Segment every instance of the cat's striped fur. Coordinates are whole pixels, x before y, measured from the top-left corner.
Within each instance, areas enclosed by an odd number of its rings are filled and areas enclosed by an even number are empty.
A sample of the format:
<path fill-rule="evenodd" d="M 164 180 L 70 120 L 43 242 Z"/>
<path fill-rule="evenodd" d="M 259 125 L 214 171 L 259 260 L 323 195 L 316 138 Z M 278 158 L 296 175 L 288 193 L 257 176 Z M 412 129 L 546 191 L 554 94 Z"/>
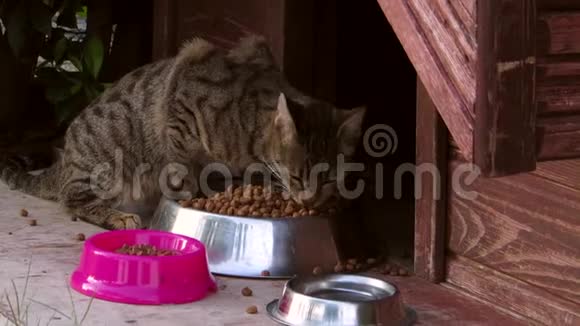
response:
<path fill-rule="evenodd" d="M 147 65 L 128 74 L 96 100 L 72 122 L 66 134 L 64 151 L 55 164 L 37 177 L 13 165 L 3 164 L 1 178 L 12 187 L 42 198 L 59 201 L 75 215 L 86 221 L 111 229 L 137 228 L 143 225 L 140 216 L 118 209 L 136 195 L 141 202 L 156 203 L 161 195 L 160 183 L 169 178 L 163 172 L 168 163 L 180 163 L 190 171 L 184 181 L 170 182 L 174 190 L 191 190 L 203 166 L 210 162 L 223 162 L 235 170 L 241 171 L 253 162 L 265 162 L 276 171 L 281 167 L 287 168 L 292 178 L 284 181 L 286 187 L 300 200 L 307 184 L 307 173 L 315 162 L 329 162 L 332 169 L 324 174 L 325 193 L 336 187 L 337 175 L 334 162 L 338 153 L 352 154 L 360 133 L 364 109 L 340 111 L 327 104 L 308 98 L 289 86 L 274 63 L 271 53 L 261 37 L 247 37 L 233 50 L 224 51 L 198 38 L 185 45 L 176 57 Z M 136 179 L 140 185 L 140 193 L 133 193 Z M 320 201 L 328 195 L 314 197 Z"/>

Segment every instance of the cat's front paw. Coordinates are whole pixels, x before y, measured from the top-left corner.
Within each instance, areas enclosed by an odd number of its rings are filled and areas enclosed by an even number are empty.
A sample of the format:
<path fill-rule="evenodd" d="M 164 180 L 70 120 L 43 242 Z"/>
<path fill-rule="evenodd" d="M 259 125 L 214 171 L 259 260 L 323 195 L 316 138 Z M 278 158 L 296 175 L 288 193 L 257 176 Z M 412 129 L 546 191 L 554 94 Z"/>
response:
<path fill-rule="evenodd" d="M 110 217 L 107 221 L 107 225 L 110 229 L 115 230 L 121 230 L 140 229 L 142 226 L 141 218 L 137 215 L 133 214 L 121 214 L 119 215 L 115 215 Z"/>
<path fill-rule="evenodd" d="M 190 200 L 194 198 L 198 188 L 196 184 L 192 180 L 186 179 L 179 182 L 180 183 L 173 184 L 169 183 L 165 190 L 164 188 L 163 194 L 166 198 L 177 201 L 184 200 Z"/>

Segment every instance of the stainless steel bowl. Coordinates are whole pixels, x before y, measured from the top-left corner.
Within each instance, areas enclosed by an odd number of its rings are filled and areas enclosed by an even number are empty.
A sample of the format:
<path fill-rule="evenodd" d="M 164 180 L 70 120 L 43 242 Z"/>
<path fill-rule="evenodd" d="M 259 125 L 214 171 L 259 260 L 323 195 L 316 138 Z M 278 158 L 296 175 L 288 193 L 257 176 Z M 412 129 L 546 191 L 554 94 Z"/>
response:
<path fill-rule="evenodd" d="M 338 259 L 338 255 L 331 219 L 318 217 L 280 218 L 273 219 L 228 216 L 206 212 L 189 208 L 182 208 L 178 203 L 164 198 L 154 214 L 150 228 L 168 231 L 192 237 L 201 241 L 207 248 L 210 269 L 213 273 L 230 276 L 258 278 L 291 278 L 297 275 L 310 274 L 318 266 L 331 271 Z M 262 275 L 262 271 L 269 271 L 269 276 Z"/>
<path fill-rule="evenodd" d="M 366 276 L 343 274 L 331 274 L 322 276 L 297 277 L 291 280 L 285 286 L 281 299 L 272 301 L 267 307 L 267 311 L 273 320 L 284 325 L 319 326 L 343 326 L 366 325 L 396 326 L 411 325 L 414 321 L 414 315 L 413 311 L 404 307 L 398 289 L 393 285 L 382 280 Z"/>

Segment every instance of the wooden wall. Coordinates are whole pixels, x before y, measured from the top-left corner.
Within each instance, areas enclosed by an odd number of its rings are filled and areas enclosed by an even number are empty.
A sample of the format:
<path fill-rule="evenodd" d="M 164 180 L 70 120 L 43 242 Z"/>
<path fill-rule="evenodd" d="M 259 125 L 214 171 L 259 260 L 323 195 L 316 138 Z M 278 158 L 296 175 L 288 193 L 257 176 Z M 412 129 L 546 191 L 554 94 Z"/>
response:
<path fill-rule="evenodd" d="M 417 199 L 416 212 L 415 271 L 417 275 L 482 300 L 498 309 L 527 319 L 529 325 L 580 325 L 580 159 L 554 160 L 580 156 L 580 96 L 580 1 L 540 0 L 526 3 L 538 5 L 535 13 L 536 47 L 535 91 L 530 103 L 537 101 L 536 138 L 538 163 L 534 171 L 500 178 L 479 177 L 458 189 L 454 181 L 459 166 L 471 162 L 471 158 L 462 154 L 461 140 L 456 139 L 453 126 L 445 122 L 455 142 L 451 140 L 450 156 L 446 156 L 448 142 L 434 108 L 442 103 L 435 98 L 440 95 L 428 86 L 428 78 L 434 78 L 448 86 L 449 71 L 444 79 L 430 70 L 427 77 L 421 76 L 426 90 L 419 84 L 417 144 L 418 163 L 431 163 L 446 171 L 447 178 L 441 182 L 447 189 L 446 197 L 436 201 L 429 197 L 437 184 L 423 183 L 423 196 Z M 424 34 L 416 35 L 407 27 L 398 29 L 403 43 L 412 44 Z M 400 7 L 412 11 L 411 1 L 385 1 L 386 12 L 391 12 L 395 2 L 407 4 Z M 459 194 L 472 191 L 476 199 L 466 199 Z M 423 67 L 420 62 L 414 62 L 419 73 Z M 516 34 L 513 42 L 520 41 L 521 34 Z M 430 40 L 442 43 L 443 37 Z M 455 51 L 458 46 L 451 46 L 450 51 Z M 522 6 L 522 1 L 511 1 Z M 438 2 L 433 7 L 442 7 Z M 444 113 L 437 107 L 444 119 Z"/>
<path fill-rule="evenodd" d="M 580 321 L 580 160 L 540 163 L 536 172 L 495 179 L 478 178 L 473 184 L 462 188 L 477 195 L 476 199 L 464 199 L 449 181 L 448 193 L 447 250 L 447 281 L 495 304 L 549 325 L 577 325 Z M 448 174 L 451 178 L 458 165 L 463 162 L 451 161 Z"/>
<path fill-rule="evenodd" d="M 527 9 L 536 11 L 528 16 L 535 18 L 535 26 L 528 27 L 535 37 L 535 50 L 529 58 L 529 63 L 535 65 L 535 74 L 533 82 L 534 91 L 524 97 L 528 99 L 529 112 L 538 112 L 532 116 L 528 116 L 523 112 L 519 112 L 510 118 L 509 114 L 493 118 L 500 120 L 519 119 L 533 122 L 536 126 L 535 135 L 535 160 L 544 161 L 580 157 L 580 41 L 580 2 L 573 0 L 537 0 L 532 2 L 524 1 L 528 5 L 536 3 L 536 7 Z M 503 48 L 501 44 L 518 43 L 523 42 L 526 36 L 518 31 L 499 44 Z M 479 53 L 478 62 L 487 60 L 485 51 Z M 510 132 L 501 132 L 502 137 L 513 137 Z M 503 157 L 514 156 L 509 152 L 499 153 Z M 517 87 L 511 90 L 514 95 L 518 94 Z M 513 130 L 513 125 L 510 125 L 505 131 Z M 477 142 L 473 151 L 479 151 Z M 505 11 L 496 14 L 501 15 L 508 15 Z M 482 49 L 483 45 L 478 43 L 478 48 Z M 519 15 L 520 20 L 526 18 Z M 486 129 L 482 133 L 489 133 Z M 522 1 L 511 1 L 517 3 Z"/>
<path fill-rule="evenodd" d="M 179 0 L 154 0 L 155 19 L 153 55 L 155 59 L 173 56 L 184 42 L 196 36 L 204 38 L 218 46 L 229 48 L 235 45 L 241 37 L 251 34 L 260 34 L 268 40 L 277 61 L 295 86 L 308 93 L 318 93 L 328 98 L 334 96 L 334 89 L 322 86 L 317 82 L 324 73 L 334 72 L 336 63 L 329 58 L 323 61 L 317 60 L 315 49 L 319 49 L 324 53 L 328 53 L 328 47 L 334 52 L 336 46 L 331 38 L 320 38 L 316 33 L 314 16 L 321 2 L 331 4 L 328 0 L 314 2 L 302 0 L 295 1 L 279 0 L 256 0 L 244 1 L 210 0 L 191 1 Z M 323 17 L 333 17 L 333 7 L 329 5 L 324 8 L 327 12 Z M 330 21 L 326 24 L 334 32 L 335 28 Z"/>
<path fill-rule="evenodd" d="M 395 30 L 416 70 L 447 126 L 457 149 L 463 157 L 478 164 L 486 176 L 500 176 L 532 171 L 537 161 L 580 157 L 580 14 L 580 2 L 572 0 L 491 0 L 487 1 L 465 0 L 433 1 L 397 0 L 378 0 L 384 13 Z"/>
<path fill-rule="evenodd" d="M 580 1 L 553 1 L 543 0 L 538 2 L 539 9 L 537 53 L 538 57 L 537 84 L 537 96 L 539 104 L 539 115 L 538 128 L 540 140 L 539 151 L 540 158 L 549 159 L 580 157 Z"/>
<path fill-rule="evenodd" d="M 461 155 L 454 154 L 448 170 L 447 236 L 446 282 L 493 304 L 546 325 L 575 325 L 580 323 L 580 160 L 552 161 L 558 159 L 580 157 L 580 2 L 571 0 L 537 0 L 536 43 L 536 88 L 535 95 L 537 102 L 536 134 L 537 140 L 536 154 L 539 161 L 549 161 L 538 164 L 534 172 L 494 179 L 480 178 L 465 190 L 477 192 L 477 200 L 467 200 L 458 195 L 450 182 L 455 168 L 464 161 Z"/>

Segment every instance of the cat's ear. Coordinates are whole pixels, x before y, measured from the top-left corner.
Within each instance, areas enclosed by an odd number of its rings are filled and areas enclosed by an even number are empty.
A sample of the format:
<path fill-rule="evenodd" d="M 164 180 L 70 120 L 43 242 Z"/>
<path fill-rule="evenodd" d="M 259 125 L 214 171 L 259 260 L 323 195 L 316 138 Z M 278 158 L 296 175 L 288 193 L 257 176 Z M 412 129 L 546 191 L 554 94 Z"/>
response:
<path fill-rule="evenodd" d="M 275 126 L 280 133 L 282 144 L 291 144 L 295 142 L 297 138 L 297 131 L 296 126 L 289 109 L 287 101 L 285 96 L 282 92 L 278 99 L 276 117 L 275 115 L 274 124 Z"/>
<path fill-rule="evenodd" d="M 348 111 L 344 111 L 341 114 L 342 121 L 338 129 L 337 136 L 339 147 L 339 151 L 345 155 L 350 156 L 354 154 L 362 132 L 362 124 L 366 111 L 366 107 L 359 107 Z"/>

